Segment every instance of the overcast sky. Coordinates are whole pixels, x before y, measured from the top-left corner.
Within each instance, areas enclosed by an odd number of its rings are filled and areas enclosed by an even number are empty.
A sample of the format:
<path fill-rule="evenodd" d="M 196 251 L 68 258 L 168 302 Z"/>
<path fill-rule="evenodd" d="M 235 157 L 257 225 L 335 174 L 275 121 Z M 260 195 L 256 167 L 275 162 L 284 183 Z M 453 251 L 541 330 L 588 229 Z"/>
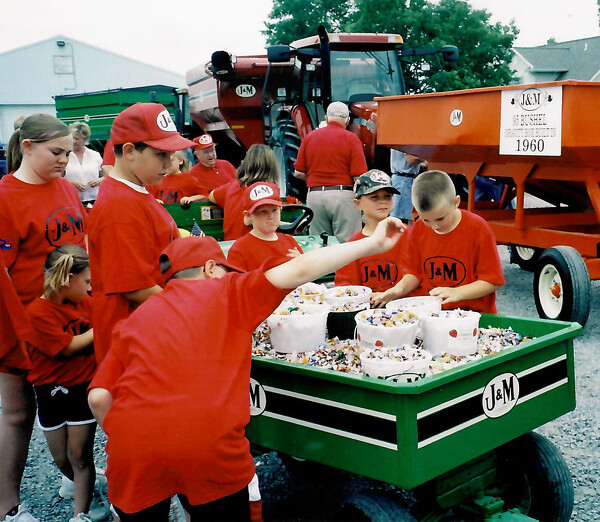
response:
<path fill-rule="evenodd" d="M 99 2 L 86 2 L 79 0 L 0 0 L 0 53 L 58 35 L 68 37 L 182 74 L 193 67 L 207 61 L 213 51 L 223 49 L 238 55 L 261 53 L 265 45 L 265 38 L 261 33 L 273 0 L 103 0 Z M 532 46 L 544 44 L 551 37 L 563 41 L 599 35 L 596 0 L 469 0 L 476 9 L 486 9 L 492 13 L 492 20 L 507 23 L 513 18 L 521 32 L 516 46 Z"/>

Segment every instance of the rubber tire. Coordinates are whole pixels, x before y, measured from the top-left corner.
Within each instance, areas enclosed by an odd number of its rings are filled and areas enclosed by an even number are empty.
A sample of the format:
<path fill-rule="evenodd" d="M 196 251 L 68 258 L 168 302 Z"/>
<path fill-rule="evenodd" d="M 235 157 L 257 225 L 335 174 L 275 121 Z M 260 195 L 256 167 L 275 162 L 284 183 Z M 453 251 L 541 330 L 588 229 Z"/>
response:
<path fill-rule="evenodd" d="M 532 247 L 523 247 L 525 246 L 511 244 L 509 247 L 510 253 L 510 262 L 518 265 L 522 270 L 530 272 L 534 272 L 536 266 L 543 249 Z M 518 249 L 525 248 L 531 249 L 533 253 L 531 257 L 524 257 Z"/>
<path fill-rule="evenodd" d="M 293 176 L 295 170 L 294 165 L 296 161 L 300 145 L 300 139 L 295 125 L 290 117 L 286 114 L 279 117 L 274 124 L 269 144 L 275 154 L 280 172 L 280 179 L 285 185 L 287 194 L 297 198 L 304 202 L 306 201 L 306 183 Z"/>
<path fill-rule="evenodd" d="M 372 493 L 359 493 L 347 499 L 343 502 L 341 507 L 335 514 L 333 520 L 340 522 L 360 522 L 364 521 L 381 522 L 416 522 L 416 519 L 405 506 L 403 506 L 396 501 L 385 496 Z"/>
<path fill-rule="evenodd" d="M 288 473 L 293 476 L 309 480 L 317 481 L 327 481 L 335 471 L 335 468 L 330 467 L 320 463 L 278 452 L 278 455 L 283 465 Z"/>
<path fill-rule="evenodd" d="M 558 246 L 544 250 L 538 260 L 534 274 L 533 290 L 535 303 L 540 318 L 570 321 L 575 321 L 584 326 L 588 319 L 590 311 L 591 295 L 591 284 L 589 275 L 586 265 L 578 251 L 571 247 L 565 246 Z M 560 277 L 562 285 L 562 304 L 557 313 L 551 313 L 543 303 L 546 298 L 541 297 L 541 292 L 550 292 L 549 288 L 545 287 L 540 289 L 540 285 L 544 286 L 544 279 L 547 275 L 547 270 L 556 271 Z"/>
<path fill-rule="evenodd" d="M 507 487 L 502 489 L 504 493 L 502 498 L 505 502 L 505 509 L 519 508 L 523 514 L 543 522 L 569 522 L 574 504 L 574 492 L 571 474 L 564 459 L 558 450 L 548 439 L 534 432 L 530 432 L 499 448 L 498 479 Z M 517 483 L 525 487 L 521 490 L 517 490 Z"/>

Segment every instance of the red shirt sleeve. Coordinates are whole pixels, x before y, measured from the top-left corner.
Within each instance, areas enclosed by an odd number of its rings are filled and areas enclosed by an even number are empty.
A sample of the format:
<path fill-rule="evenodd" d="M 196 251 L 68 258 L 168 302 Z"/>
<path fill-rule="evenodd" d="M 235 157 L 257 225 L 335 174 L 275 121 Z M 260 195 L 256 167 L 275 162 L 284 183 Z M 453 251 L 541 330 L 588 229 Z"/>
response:
<path fill-rule="evenodd" d="M 245 257 L 240 247 L 239 240 L 238 238 L 230 248 L 227 255 L 227 259 L 234 265 L 245 270 L 249 269 L 248 268 L 246 262 Z"/>
<path fill-rule="evenodd" d="M 351 148 L 351 152 L 350 175 L 354 177 L 359 176 L 363 174 L 368 171 L 368 169 L 361 141 L 355 134 L 351 134 L 350 138 Z"/>
<path fill-rule="evenodd" d="M 30 304 L 27 310 L 37 337 L 37 341 L 35 345 L 36 349 L 50 357 L 55 357 L 70 344 L 73 338 L 73 334 L 69 331 L 64 331 L 59 318 L 54 315 L 51 308 L 44 305 L 40 297 Z"/>

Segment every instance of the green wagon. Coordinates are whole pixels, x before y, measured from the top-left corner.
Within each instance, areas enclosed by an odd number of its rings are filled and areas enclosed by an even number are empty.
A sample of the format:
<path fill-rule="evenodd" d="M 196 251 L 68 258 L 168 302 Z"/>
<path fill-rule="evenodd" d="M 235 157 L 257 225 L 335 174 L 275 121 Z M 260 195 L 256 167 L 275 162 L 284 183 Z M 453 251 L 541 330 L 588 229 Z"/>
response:
<path fill-rule="evenodd" d="M 573 506 L 573 487 L 568 469 L 555 448 L 543 437 L 527 432 L 575 409 L 573 338 L 582 328 L 576 323 L 521 319 L 482 314 L 481 325 L 512 329 L 535 339 L 482 359 L 409 384 L 351 375 L 269 359 L 254 357 L 250 390 L 252 418 L 246 434 L 254 446 L 359 474 L 417 492 L 426 499 L 427 513 L 419 520 L 436 520 L 442 510 L 456 505 L 475 515 L 477 520 L 568 520 Z"/>

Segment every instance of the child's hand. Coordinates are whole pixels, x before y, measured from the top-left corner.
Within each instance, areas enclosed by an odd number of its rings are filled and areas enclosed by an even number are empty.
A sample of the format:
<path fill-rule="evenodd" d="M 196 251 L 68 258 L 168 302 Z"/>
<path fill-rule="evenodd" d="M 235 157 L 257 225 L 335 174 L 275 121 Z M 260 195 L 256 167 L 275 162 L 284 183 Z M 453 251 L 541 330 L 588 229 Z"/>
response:
<path fill-rule="evenodd" d="M 185 196 L 180 199 L 180 204 L 184 205 L 189 204 L 194 200 L 189 196 Z"/>
<path fill-rule="evenodd" d="M 442 299 L 442 304 L 458 302 L 459 301 L 464 300 L 461 289 L 460 287 L 436 287 L 429 292 L 430 295 L 438 297 Z"/>
<path fill-rule="evenodd" d="M 392 288 L 384 292 L 376 292 L 371 294 L 370 301 L 372 308 L 381 308 L 385 306 L 389 302 L 396 298 L 391 292 Z"/>
<path fill-rule="evenodd" d="M 165 205 L 164 204 L 163 200 L 156 198 L 155 198 L 157 202 L 161 204 L 161 205 Z"/>
<path fill-rule="evenodd" d="M 302 254 L 301 253 L 296 247 L 292 249 L 289 249 L 287 256 L 291 258 L 295 258 Z"/>
<path fill-rule="evenodd" d="M 379 223 L 371 237 L 376 240 L 380 248 L 379 252 L 384 252 L 392 248 L 399 239 L 402 233 L 408 228 L 399 218 L 389 217 Z"/>

